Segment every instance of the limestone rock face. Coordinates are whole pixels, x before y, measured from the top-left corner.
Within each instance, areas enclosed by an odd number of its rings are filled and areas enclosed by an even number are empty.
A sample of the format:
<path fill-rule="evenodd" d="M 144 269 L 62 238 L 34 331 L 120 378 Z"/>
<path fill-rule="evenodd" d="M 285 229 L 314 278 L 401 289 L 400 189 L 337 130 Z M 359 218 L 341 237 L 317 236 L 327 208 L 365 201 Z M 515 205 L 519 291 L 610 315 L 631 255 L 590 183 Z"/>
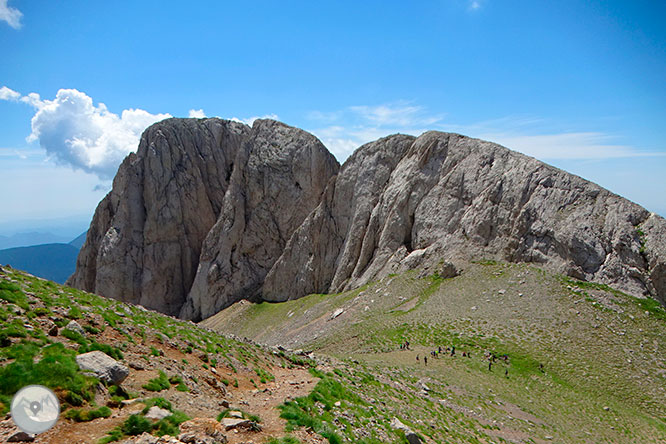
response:
<path fill-rule="evenodd" d="M 235 158 L 243 143 L 249 136 L 250 128 L 242 124 L 214 119 L 169 119 L 153 125 L 144 132 L 137 153 L 129 155 L 120 166 L 111 191 L 98 206 L 84 244 L 77 260 L 77 272 L 67 281 L 70 285 L 123 301 L 137 303 L 172 315 L 178 314 L 196 273 L 202 242 L 217 219 L 228 184 Z"/>
<path fill-rule="evenodd" d="M 235 166 L 223 203 L 219 218 L 204 241 L 196 278 L 179 316 L 189 319 L 199 319 L 207 317 L 243 298 L 260 298 L 265 276 L 282 253 L 288 240 L 308 215 L 318 204 L 328 181 L 338 170 L 339 164 L 318 139 L 307 133 L 273 121 L 265 120 L 254 124 L 250 137 L 235 159 Z"/>
<path fill-rule="evenodd" d="M 477 259 L 494 259 L 542 264 L 555 271 L 581 279 L 604 282 L 636 295 L 652 294 L 662 301 L 666 300 L 666 221 L 637 205 L 585 180 L 495 144 L 454 134 L 428 132 L 415 139 L 402 135 L 388 137 L 361 147 L 342 167 L 337 177 L 329 185 L 321 202 L 290 239 L 284 252 L 266 277 L 263 290 L 263 299 L 279 301 L 314 292 L 335 292 L 357 287 L 393 272 L 419 267 L 437 271 L 443 260 L 458 263 Z"/>
<path fill-rule="evenodd" d="M 137 153 L 129 155 L 120 166 L 111 191 L 98 206 L 77 262 L 76 273 L 67 281 L 70 285 L 123 301 L 135 303 L 176 316 L 182 311 L 187 318 L 199 318 L 203 303 L 207 315 L 213 314 L 210 310 L 243 297 L 257 296 L 264 275 L 278 257 L 293 231 L 317 204 L 327 181 L 339 168 L 337 161 L 315 137 L 303 131 L 274 121 L 257 120 L 252 128 L 240 123 L 218 119 L 168 119 L 150 126 L 143 134 Z M 222 288 L 217 281 L 218 277 L 234 283 L 219 294 L 212 294 Z M 198 272 L 200 276 L 190 298 L 187 297 Z"/>
<path fill-rule="evenodd" d="M 78 259 L 76 272 L 69 280 L 70 285 L 188 319 L 201 320 L 241 299 L 284 301 L 315 292 L 335 292 L 353 288 L 395 272 L 416 268 L 446 276 L 456 276 L 468 261 L 484 259 L 532 262 L 573 277 L 606 283 L 635 295 L 649 295 L 666 302 L 666 220 L 594 184 L 496 144 L 449 133 L 428 132 L 418 137 L 394 135 L 361 146 L 341 167 L 320 141 L 306 132 L 271 120 L 258 120 L 251 126 L 218 119 L 168 119 L 145 130 L 137 153 L 127 156 L 115 178 L 112 192 L 99 204 Z"/>

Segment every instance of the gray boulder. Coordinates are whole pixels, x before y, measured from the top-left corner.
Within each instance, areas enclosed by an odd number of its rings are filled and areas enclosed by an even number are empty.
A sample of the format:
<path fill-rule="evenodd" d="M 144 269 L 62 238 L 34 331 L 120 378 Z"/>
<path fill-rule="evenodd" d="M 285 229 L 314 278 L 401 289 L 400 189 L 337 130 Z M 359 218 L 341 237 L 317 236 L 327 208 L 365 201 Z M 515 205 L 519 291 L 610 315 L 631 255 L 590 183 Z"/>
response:
<path fill-rule="evenodd" d="M 81 354 L 76 357 L 76 362 L 82 370 L 91 372 L 101 380 L 110 383 L 118 385 L 124 381 L 129 374 L 129 369 L 104 353 L 100 351 L 92 351 L 87 353 Z"/>
<path fill-rule="evenodd" d="M 168 410 L 161 408 L 157 406 L 152 406 L 145 415 L 146 418 L 159 420 L 163 419 L 172 415 L 172 414 L 173 413 Z"/>
<path fill-rule="evenodd" d="M 85 335 L 85 331 L 82 327 L 77 321 L 73 320 L 67 324 L 65 328 L 69 330 L 73 331 L 82 335 Z"/>

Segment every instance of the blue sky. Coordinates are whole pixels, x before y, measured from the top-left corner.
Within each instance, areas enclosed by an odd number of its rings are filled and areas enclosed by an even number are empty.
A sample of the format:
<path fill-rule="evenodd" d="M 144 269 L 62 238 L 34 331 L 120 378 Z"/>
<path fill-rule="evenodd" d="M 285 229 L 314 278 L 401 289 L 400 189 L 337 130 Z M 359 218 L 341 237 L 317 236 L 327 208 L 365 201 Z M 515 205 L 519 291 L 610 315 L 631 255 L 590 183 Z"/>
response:
<path fill-rule="evenodd" d="M 497 142 L 589 179 L 662 215 L 666 215 L 666 3 L 650 1 L 561 1 L 555 2 L 476 0 L 329 2 L 181 2 L 151 1 L 129 2 L 0 0 L 0 184 L 4 209 L 0 214 L 0 234 L 21 230 L 29 220 L 79 219 L 84 227 L 98 202 L 110 188 L 110 181 L 120 160 L 133 148 L 143 127 L 166 116 L 215 116 L 245 120 L 267 115 L 315 133 L 342 162 L 359 144 L 395 132 L 418 134 L 429 129 L 452 131 Z"/>

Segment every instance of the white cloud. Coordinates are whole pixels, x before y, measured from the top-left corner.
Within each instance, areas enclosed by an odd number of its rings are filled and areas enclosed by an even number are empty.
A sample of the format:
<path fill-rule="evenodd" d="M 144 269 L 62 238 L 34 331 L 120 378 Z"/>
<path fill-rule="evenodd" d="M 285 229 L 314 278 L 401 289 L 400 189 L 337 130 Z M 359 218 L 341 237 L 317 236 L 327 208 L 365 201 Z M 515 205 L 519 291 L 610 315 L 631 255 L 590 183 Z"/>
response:
<path fill-rule="evenodd" d="M 229 120 L 234 121 L 239 123 L 243 123 L 249 126 L 252 126 L 255 120 L 262 119 L 266 119 L 279 120 L 279 117 L 275 114 L 266 114 L 268 115 L 250 117 L 250 118 L 241 119 L 236 117 L 233 117 Z"/>
<path fill-rule="evenodd" d="M 327 112 L 315 111 L 308 113 L 307 118 L 329 125 L 309 130 L 342 162 L 357 148 L 363 144 L 391 134 L 400 133 L 417 136 L 429 130 L 451 131 L 501 144 L 509 148 L 545 161 L 568 159 L 610 159 L 636 157 L 666 156 L 666 152 L 642 151 L 632 146 L 613 143 L 613 136 L 599 132 L 560 132 L 546 129 L 549 123 L 543 119 L 527 116 L 510 116 L 463 125 L 444 122 L 442 115 L 429 114 L 425 108 L 403 102 L 375 106 L 352 106 L 341 111 Z"/>
<path fill-rule="evenodd" d="M 441 121 L 443 116 L 431 116 L 425 115 L 425 110 L 419 106 L 410 105 L 405 102 L 397 102 L 397 103 L 375 106 L 353 106 L 348 109 L 368 122 L 377 126 L 394 126 L 399 127 L 422 126 L 427 126 L 432 125 Z"/>
<path fill-rule="evenodd" d="M 194 109 L 190 109 L 188 114 L 190 118 L 205 118 L 206 116 L 205 111 L 204 113 L 203 109 L 196 110 Z"/>
<path fill-rule="evenodd" d="M 470 11 L 476 11 L 482 8 L 482 1 L 480 0 L 472 0 L 468 2 L 468 7 Z"/>
<path fill-rule="evenodd" d="M 123 110 L 120 116 L 109 111 L 102 102 L 95 106 L 91 97 L 75 89 L 60 89 L 53 100 L 42 100 L 38 94 L 31 93 L 18 99 L 36 108 L 36 112 L 31 121 L 32 129 L 27 141 L 39 141 L 40 145 L 57 162 L 96 175 L 101 179 L 111 179 L 115 174 L 118 166 L 127 154 L 136 150 L 141 134 L 146 127 L 158 121 L 172 116 L 168 114 L 152 114 L 142 109 L 133 109 Z"/>
<path fill-rule="evenodd" d="M 21 96 L 21 94 L 5 86 L 3 86 L 0 90 L 0 100 L 15 101 L 19 100 Z"/>
<path fill-rule="evenodd" d="M 8 0 L 0 0 L 0 20 L 8 23 L 12 28 L 16 29 L 20 29 L 22 25 L 21 23 L 21 19 L 23 15 L 18 9 L 14 8 L 8 6 Z"/>
<path fill-rule="evenodd" d="M 423 107 L 414 105 L 404 101 L 400 101 L 385 104 L 370 106 L 365 105 L 348 107 L 342 110 L 330 112 L 312 111 L 307 116 L 310 120 L 322 122 L 330 125 L 311 130 L 336 157 L 342 163 L 354 150 L 363 144 L 391 134 L 399 133 L 417 135 L 431 129 L 440 129 L 443 121 L 443 115 L 432 115 Z"/>
<path fill-rule="evenodd" d="M 602 159 L 659 156 L 666 156 L 665 152 L 646 152 L 627 145 L 620 145 L 609 143 L 613 139 L 606 134 L 594 132 L 570 132 L 568 133 L 531 135 L 521 134 L 493 133 L 480 134 L 479 137 L 498 143 L 512 149 L 542 160 L 565 159 Z"/>

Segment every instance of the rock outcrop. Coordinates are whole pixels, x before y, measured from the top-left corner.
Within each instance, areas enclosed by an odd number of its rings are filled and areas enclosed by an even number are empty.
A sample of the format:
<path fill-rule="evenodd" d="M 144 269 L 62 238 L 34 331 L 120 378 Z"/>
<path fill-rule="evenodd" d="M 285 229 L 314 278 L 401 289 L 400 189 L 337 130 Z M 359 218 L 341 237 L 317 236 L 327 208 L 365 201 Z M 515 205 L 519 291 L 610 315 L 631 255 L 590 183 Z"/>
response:
<path fill-rule="evenodd" d="M 105 382 L 118 385 L 124 381 L 129 374 L 129 369 L 117 361 L 101 351 L 92 351 L 75 356 L 78 365 L 82 370 L 91 372 L 101 380 Z"/>
<path fill-rule="evenodd" d="M 97 209 L 70 285 L 193 320 L 204 318 L 241 299 L 283 301 L 314 292 L 334 292 L 352 288 L 394 272 L 416 268 L 439 272 L 444 262 L 447 274 L 455 275 L 465 262 L 481 259 L 533 262 L 576 278 L 603 282 L 636 295 L 651 295 L 666 302 L 666 220 L 594 184 L 496 144 L 449 133 L 429 132 L 417 137 L 396 134 L 362 146 L 341 166 L 313 135 L 271 120 L 257 120 L 252 127 L 218 119 L 169 119 L 147 128 L 136 154 L 132 154 L 121 164 L 112 190 Z"/>
<path fill-rule="evenodd" d="M 386 274 L 417 267 L 435 269 L 442 260 L 462 262 L 485 258 L 542 264 L 553 270 L 581 279 L 607 283 L 633 294 L 655 296 L 663 302 L 666 298 L 665 272 L 666 258 L 666 221 L 639 206 L 581 178 L 495 144 L 455 134 L 428 132 L 419 137 L 391 136 L 363 146 L 343 165 L 337 177 L 327 189 L 321 202 L 291 238 L 283 254 L 266 277 L 263 290 L 263 299 L 277 301 L 314 292 L 335 292 L 357 287 Z"/>
<path fill-rule="evenodd" d="M 131 154 L 123 161 L 114 180 L 112 191 L 99 204 L 77 261 L 76 273 L 67 281 L 70 285 L 123 301 L 136 303 L 172 315 L 178 315 L 183 309 L 186 317 L 200 317 L 200 308 L 192 303 L 183 308 L 196 276 L 200 273 L 192 298 L 206 305 L 208 296 L 235 303 L 238 298 L 256 296 L 258 284 L 277 258 L 294 230 L 317 204 L 328 180 L 339 168 L 337 161 L 315 137 L 301 130 L 270 120 L 257 120 L 251 128 L 241 123 L 216 119 L 168 119 L 151 126 L 143 134 L 136 154 Z M 217 279 L 229 279 L 232 273 L 237 277 L 233 287 L 221 289 L 222 293 L 211 296 L 210 292 L 218 290 Z"/>

